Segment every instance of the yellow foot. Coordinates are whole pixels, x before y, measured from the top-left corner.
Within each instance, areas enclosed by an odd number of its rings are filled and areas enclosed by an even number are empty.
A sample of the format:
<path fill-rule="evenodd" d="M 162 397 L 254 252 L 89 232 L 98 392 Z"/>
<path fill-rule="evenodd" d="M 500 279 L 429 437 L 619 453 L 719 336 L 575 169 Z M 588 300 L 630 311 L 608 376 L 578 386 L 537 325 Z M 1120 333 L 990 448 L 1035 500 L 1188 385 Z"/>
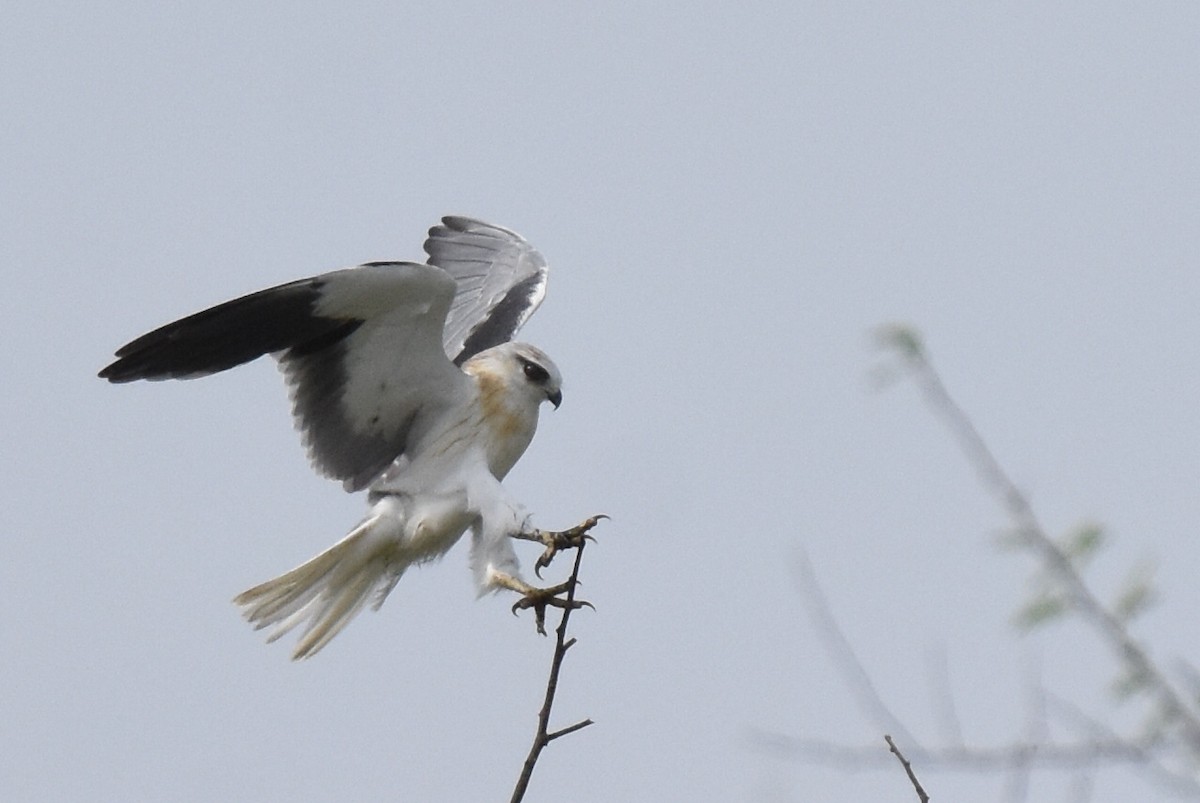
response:
<path fill-rule="evenodd" d="M 584 607 L 595 609 L 589 602 L 576 599 L 568 600 L 565 595 L 569 592 L 572 585 L 570 581 L 548 588 L 537 588 L 531 587 L 525 592 L 523 597 L 512 606 L 512 611 L 515 616 L 519 610 L 533 608 L 535 615 L 535 622 L 538 634 L 545 636 L 546 632 L 544 624 L 547 607 L 578 609 Z"/>
<path fill-rule="evenodd" d="M 581 547 L 585 540 L 595 540 L 588 532 L 601 521 L 610 518 L 602 513 L 589 518 L 581 524 L 566 530 L 557 532 L 537 530 L 529 533 L 518 533 L 511 536 L 518 539 L 541 542 L 545 547 L 544 551 L 535 562 L 535 574 L 540 578 L 542 569 L 548 567 L 558 552 L 562 550 Z"/>
<path fill-rule="evenodd" d="M 519 593 L 523 596 L 512 606 L 512 611 L 515 616 L 518 611 L 533 608 L 535 615 L 535 623 L 539 634 L 546 635 L 544 622 L 547 607 L 553 607 L 563 609 L 578 609 L 584 607 L 595 609 L 589 602 L 575 599 L 568 600 L 567 596 L 572 586 L 572 580 L 552 587 L 544 588 L 533 587 L 516 577 L 498 572 L 493 575 L 493 583 Z"/>

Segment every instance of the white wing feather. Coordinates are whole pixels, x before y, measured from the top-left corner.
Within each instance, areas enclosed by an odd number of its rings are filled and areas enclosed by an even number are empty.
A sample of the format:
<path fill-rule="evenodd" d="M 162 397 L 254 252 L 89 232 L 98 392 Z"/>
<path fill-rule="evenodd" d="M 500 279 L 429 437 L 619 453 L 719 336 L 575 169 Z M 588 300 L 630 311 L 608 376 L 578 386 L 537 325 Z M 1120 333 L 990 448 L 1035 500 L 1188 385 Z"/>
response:
<path fill-rule="evenodd" d="M 443 218 L 441 225 L 432 228 L 424 246 L 429 256 L 428 262 L 445 270 L 456 282 L 457 290 L 449 311 L 443 336 L 446 355 L 459 365 L 479 352 L 512 339 L 541 303 L 545 295 L 548 267 L 545 258 L 522 237 L 509 229 L 468 218 L 451 216 Z"/>

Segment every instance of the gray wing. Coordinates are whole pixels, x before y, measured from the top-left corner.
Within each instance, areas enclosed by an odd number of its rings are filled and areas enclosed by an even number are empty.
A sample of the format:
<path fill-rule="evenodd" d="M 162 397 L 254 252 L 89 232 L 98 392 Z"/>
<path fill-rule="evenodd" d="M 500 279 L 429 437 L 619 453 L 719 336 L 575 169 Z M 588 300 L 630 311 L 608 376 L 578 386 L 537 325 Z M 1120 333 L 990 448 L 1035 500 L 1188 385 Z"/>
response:
<path fill-rule="evenodd" d="M 457 366 L 476 354 L 510 340 L 539 306 L 545 294 L 548 269 L 543 256 L 518 234 L 502 227 L 467 218 L 450 216 L 442 218 L 442 224 L 432 228 L 424 245 L 429 263 L 445 270 L 457 282 L 457 290 L 449 311 L 443 336 L 444 351 Z"/>
<path fill-rule="evenodd" d="M 325 475 L 343 480 L 347 491 L 360 490 L 405 452 L 410 433 L 422 426 L 422 417 L 437 416 L 463 392 L 469 380 L 447 359 L 442 346 L 443 327 L 457 285 L 442 269 L 425 264 L 378 262 L 293 282 L 235 299 L 154 330 L 117 350 L 117 359 L 98 374 L 114 384 L 142 379 L 192 378 L 222 371 L 271 352 L 278 358 L 289 385 L 296 419 L 314 466 Z"/>

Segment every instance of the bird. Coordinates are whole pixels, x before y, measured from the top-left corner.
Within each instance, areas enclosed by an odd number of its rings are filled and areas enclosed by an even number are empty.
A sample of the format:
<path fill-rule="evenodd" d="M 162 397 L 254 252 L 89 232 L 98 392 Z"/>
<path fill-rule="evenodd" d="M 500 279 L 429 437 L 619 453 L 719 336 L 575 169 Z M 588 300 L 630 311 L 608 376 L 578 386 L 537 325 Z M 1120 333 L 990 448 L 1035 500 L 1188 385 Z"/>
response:
<path fill-rule="evenodd" d="M 287 384 L 295 422 L 315 471 L 341 482 L 348 493 L 367 491 L 368 514 L 333 546 L 297 567 L 241 593 L 233 601 L 256 629 L 272 628 L 270 642 L 302 626 L 291 658 L 304 659 L 319 653 L 368 603 L 377 611 L 409 567 L 441 558 L 469 530 L 471 534 L 470 564 L 479 594 L 508 589 L 521 595 L 512 612 L 533 608 L 538 631 L 543 634 L 546 607 L 575 608 L 588 604 L 570 595 L 571 582 L 540 589 L 523 580 L 512 539 L 536 540 L 546 547 L 535 566 L 538 576 L 558 551 L 580 546 L 602 515 L 557 533 L 535 529 L 526 509 L 501 484 L 533 439 L 542 402 L 558 408 L 562 401 L 562 377 L 556 364 L 537 346 L 511 340 L 544 299 L 548 272 L 546 259 L 521 236 L 506 228 L 468 217 L 448 216 L 429 230 L 424 246 L 427 262 L 377 261 L 301 279 L 245 295 L 166 324 L 123 345 L 98 377 L 117 384 L 141 380 L 192 379 L 227 370 L 269 354 L 277 361 Z"/>

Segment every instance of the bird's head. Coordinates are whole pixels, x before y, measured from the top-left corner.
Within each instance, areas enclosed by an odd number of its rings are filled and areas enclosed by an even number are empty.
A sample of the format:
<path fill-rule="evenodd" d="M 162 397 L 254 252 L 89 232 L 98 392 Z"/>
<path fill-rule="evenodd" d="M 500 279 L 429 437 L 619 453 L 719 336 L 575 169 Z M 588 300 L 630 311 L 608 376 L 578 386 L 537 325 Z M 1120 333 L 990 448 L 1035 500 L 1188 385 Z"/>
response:
<path fill-rule="evenodd" d="M 508 342 L 479 353 L 466 362 L 462 367 L 467 373 L 478 376 L 485 374 L 492 379 L 498 379 L 503 385 L 506 393 L 513 401 L 524 402 L 535 408 L 543 401 L 548 401 L 557 409 L 562 401 L 562 378 L 557 366 L 546 354 L 533 345 L 517 342 Z"/>

